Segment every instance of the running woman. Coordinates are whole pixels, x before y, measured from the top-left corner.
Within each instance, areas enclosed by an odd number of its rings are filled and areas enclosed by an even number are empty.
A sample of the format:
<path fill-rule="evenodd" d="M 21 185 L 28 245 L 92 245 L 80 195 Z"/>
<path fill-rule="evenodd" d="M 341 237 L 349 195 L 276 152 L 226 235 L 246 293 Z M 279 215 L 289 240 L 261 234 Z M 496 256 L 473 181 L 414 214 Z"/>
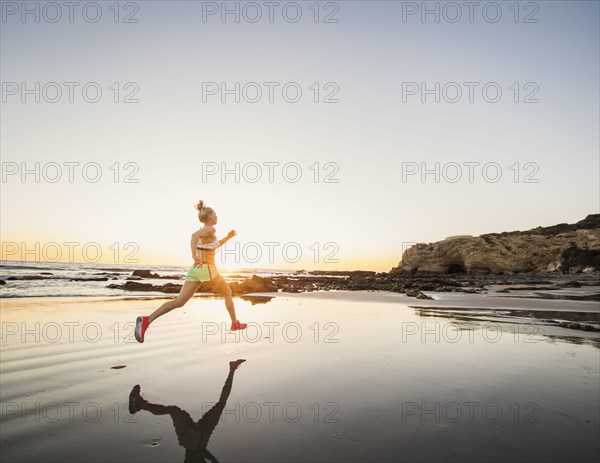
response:
<path fill-rule="evenodd" d="M 134 334 L 137 341 L 143 344 L 146 331 L 151 323 L 157 318 L 176 308 L 182 307 L 195 293 L 202 282 L 211 280 L 213 292 L 223 295 L 226 307 L 232 322 L 231 331 L 246 329 L 247 324 L 239 322 L 236 316 L 232 295 L 228 284 L 219 273 L 215 264 L 214 254 L 218 248 L 237 234 L 233 229 L 226 237 L 220 240 L 216 238 L 216 231 L 214 227 L 217 222 L 217 215 L 213 209 L 205 206 L 201 199 L 195 207 L 198 211 L 198 219 L 205 225 L 191 235 L 191 250 L 194 263 L 187 273 L 184 284 L 177 298 L 162 305 L 149 316 L 137 316 Z"/>

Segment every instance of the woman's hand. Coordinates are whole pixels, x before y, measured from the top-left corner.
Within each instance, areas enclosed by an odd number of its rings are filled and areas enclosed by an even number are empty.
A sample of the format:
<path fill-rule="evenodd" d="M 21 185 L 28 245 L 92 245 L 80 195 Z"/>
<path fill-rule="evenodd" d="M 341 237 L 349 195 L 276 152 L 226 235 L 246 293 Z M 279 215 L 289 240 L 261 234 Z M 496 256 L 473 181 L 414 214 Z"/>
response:
<path fill-rule="evenodd" d="M 232 230 L 228 233 L 227 238 L 229 239 L 236 235 L 237 233 L 233 230 Z"/>
<path fill-rule="evenodd" d="M 198 267 L 198 268 L 202 267 L 202 261 L 198 256 L 194 256 L 194 263 L 193 267 Z"/>

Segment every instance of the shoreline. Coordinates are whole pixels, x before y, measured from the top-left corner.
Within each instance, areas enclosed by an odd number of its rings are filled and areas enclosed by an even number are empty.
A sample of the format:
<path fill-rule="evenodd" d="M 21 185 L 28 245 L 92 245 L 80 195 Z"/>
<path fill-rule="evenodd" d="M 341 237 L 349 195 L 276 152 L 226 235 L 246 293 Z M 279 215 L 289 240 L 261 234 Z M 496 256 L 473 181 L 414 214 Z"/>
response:
<path fill-rule="evenodd" d="M 507 301 L 519 301 L 513 304 L 526 304 L 534 311 L 536 306 L 545 307 L 559 303 L 563 307 L 565 312 L 573 311 L 600 312 L 600 305 L 594 300 L 579 300 L 576 295 L 565 295 L 565 297 L 572 297 L 576 299 L 550 299 L 528 295 L 507 294 L 501 289 L 494 288 L 493 290 L 478 293 L 425 291 L 429 297 L 421 300 L 401 292 L 373 289 L 341 290 L 317 290 L 300 292 L 268 291 L 260 291 L 233 295 L 234 299 L 247 300 L 251 298 L 308 298 L 350 300 L 360 300 L 371 299 L 378 302 L 394 302 L 410 304 L 427 304 L 444 303 L 444 308 L 457 308 L 455 304 L 460 303 L 472 304 L 467 300 L 477 300 L 481 302 L 468 308 L 474 308 L 487 309 L 482 307 L 481 300 L 492 301 L 496 300 L 489 309 L 501 307 L 506 310 L 512 310 Z M 125 294 L 113 296 L 44 296 L 0 297 L 0 307 L 9 309 L 14 306 L 39 302 L 74 303 L 93 303 L 127 301 L 167 301 L 176 299 L 177 295 L 130 295 Z M 208 292 L 194 294 L 190 300 L 207 299 L 223 299 L 220 295 Z M 594 294 L 600 290 L 600 286 L 590 286 L 589 291 Z M 528 287 L 524 289 L 535 294 L 546 294 L 540 292 L 536 292 Z M 560 291 L 562 288 L 556 288 L 548 291 Z M 522 310 L 522 307 L 514 309 Z"/>

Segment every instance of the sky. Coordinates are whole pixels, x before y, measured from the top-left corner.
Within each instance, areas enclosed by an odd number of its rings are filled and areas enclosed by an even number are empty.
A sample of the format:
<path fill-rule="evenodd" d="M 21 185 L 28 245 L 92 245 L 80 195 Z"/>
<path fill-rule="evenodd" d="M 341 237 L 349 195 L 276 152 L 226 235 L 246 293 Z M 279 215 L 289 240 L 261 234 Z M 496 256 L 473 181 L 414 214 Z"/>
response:
<path fill-rule="evenodd" d="M 200 198 L 218 214 L 217 234 L 221 239 L 232 229 L 238 234 L 217 253 L 217 265 L 222 269 L 250 268 L 388 271 L 399 263 L 403 251 L 416 242 L 434 242 L 453 235 L 511 231 L 578 221 L 600 211 L 599 112 L 599 1 L 480 2 L 471 11 L 465 2 L 340 1 L 332 2 L 214 2 L 186 1 L 86 2 L 70 7 L 68 2 L 2 2 L 0 41 L 2 94 L 0 114 L 1 196 L 1 259 L 187 266 L 192 263 L 190 238 L 201 225 L 194 206 Z"/>

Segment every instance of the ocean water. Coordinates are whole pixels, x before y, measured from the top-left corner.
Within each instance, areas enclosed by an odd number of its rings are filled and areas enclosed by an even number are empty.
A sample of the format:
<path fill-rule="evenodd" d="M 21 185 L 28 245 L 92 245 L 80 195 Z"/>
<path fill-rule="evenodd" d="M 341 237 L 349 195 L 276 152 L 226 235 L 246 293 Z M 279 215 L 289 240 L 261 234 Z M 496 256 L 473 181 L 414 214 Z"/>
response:
<path fill-rule="evenodd" d="M 77 263 L 20 261 L 0 260 L 0 279 L 7 283 L 0 285 L 0 298 L 15 297 L 100 296 L 117 296 L 130 297 L 166 295 L 157 291 L 142 291 L 138 292 L 107 288 L 112 284 L 124 284 L 132 275 L 134 270 L 148 270 L 162 277 L 167 276 L 173 277 L 167 279 L 163 278 L 157 279 L 146 278 L 140 279 L 134 278 L 135 281 L 157 285 L 172 283 L 182 284 L 189 267 L 177 266 L 128 265 L 120 264 Z M 278 275 L 291 275 L 295 271 L 289 270 L 240 268 L 232 272 L 220 271 L 225 280 L 229 282 L 242 280 L 253 275 L 264 277 Z"/>

